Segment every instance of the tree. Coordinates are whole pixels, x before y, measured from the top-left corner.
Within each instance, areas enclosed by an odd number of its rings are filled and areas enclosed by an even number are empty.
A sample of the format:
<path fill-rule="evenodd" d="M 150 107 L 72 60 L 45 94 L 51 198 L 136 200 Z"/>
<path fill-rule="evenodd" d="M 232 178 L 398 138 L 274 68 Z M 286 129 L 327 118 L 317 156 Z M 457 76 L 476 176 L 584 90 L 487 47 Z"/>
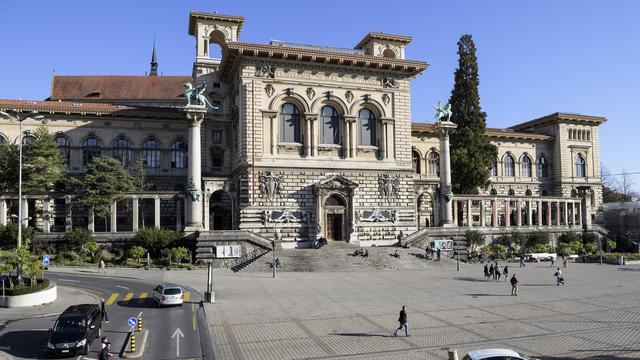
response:
<path fill-rule="evenodd" d="M 133 240 L 133 244 L 141 246 L 149 250 L 154 256 L 158 256 L 161 250 L 166 248 L 182 237 L 182 233 L 162 228 L 144 228 L 139 230 Z"/>
<path fill-rule="evenodd" d="M 122 166 L 120 162 L 116 159 L 108 157 L 95 158 L 88 164 L 86 173 L 80 180 L 74 181 L 77 187 L 78 201 L 81 204 L 93 209 L 96 216 L 105 217 L 110 213 L 110 207 L 112 202 L 123 198 L 125 192 L 136 191 L 135 180 Z"/>
<path fill-rule="evenodd" d="M 146 249 L 140 246 L 135 246 L 130 249 L 129 250 L 129 256 L 135 260 L 138 267 L 139 265 L 140 267 L 140 259 L 147 253 Z"/>
<path fill-rule="evenodd" d="M 171 251 L 171 256 L 176 263 L 179 263 L 184 259 L 188 258 L 189 252 L 186 248 L 181 246 L 181 247 L 172 248 Z M 170 262 L 171 264 L 171 259 Z"/>
<path fill-rule="evenodd" d="M 530 248 L 540 248 L 545 247 L 549 244 L 550 240 L 549 234 L 545 232 L 534 232 L 528 236 L 527 246 Z"/>
<path fill-rule="evenodd" d="M 467 230 L 465 233 L 465 241 L 466 239 L 468 245 L 471 246 L 471 252 L 475 252 L 476 247 L 479 246 L 483 246 L 485 242 L 484 234 L 483 236 L 479 231 L 473 230 Z"/>
<path fill-rule="evenodd" d="M 17 242 L 18 224 L 14 223 L 9 223 L 5 226 L 0 225 L 0 248 L 12 248 L 16 246 Z M 23 247 L 29 248 L 32 241 L 35 235 L 35 231 L 34 228 L 22 226 L 22 235 Z"/>
<path fill-rule="evenodd" d="M 65 178 L 66 174 L 65 158 L 55 142 L 52 133 L 51 135 L 45 126 L 39 126 L 33 134 L 33 138 L 23 150 L 23 191 L 27 193 L 42 193 L 47 191 L 54 185 L 60 182 Z"/>
<path fill-rule="evenodd" d="M 7 193 L 17 193 L 19 157 L 19 151 L 17 146 L 8 143 L 0 144 L 0 192 Z"/>
<path fill-rule="evenodd" d="M 68 243 L 71 248 L 75 250 L 79 250 L 83 248 L 84 245 L 95 240 L 94 236 L 88 229 L 82 228 L 75 228 L 69 232 L 65 235 L 65 239 Z"/>
<path fill-rule="evenodd" d="M 602 191 L 603 199 L 603 203 L 624 202 L 632 201 L 634 198 L 638 198 L 638 192 L 634 190 L 635 186 L 635 183 L 626 169 L 621 172 L 623 173 L 612 175 L 603 165 L 601 173 L 603 187 Z"/>
<path fill-rule="evenodd" d="M 22 273 L 25 266 L 29 263 L 30 257 L 30 253 L 28 249 L 24 246 L 15 249 L 14 256 L 14 266 L 17 270 L 18 278 L 19 282 L 22 278 Z"/>
<path fill-rule="evenodd" d="M 476 51 L 471 35 L 467 34 L 462 36 L 458 42 L 459 65 L 455 72 L 455 82 L 449 102 L 451 105 L 452 115 L 450 120 L 458 125 L 457 129 L 452 134 L 450 139 L 451 151 L 452 186 L 455 193 L 470 194 L 477 194 L 480 188 L 486 188 L 490 182 L 490 168 L 497 157 L 497 147 L 491 143 L 485 135 L 486 123 L 486 114 L 481 110 L 478 89 L 479 81 Z"/>
<path fill-rule="evenodd" d="M 28 264 L 27 269 L 30 276 L 31 282 L 31 286 L 35 286 L 37 283 L 37 278 L 42 276 L 44 272 L 44 266 L 42 262 L 39 258 L 36 258 Z"/>
<path fill-rule="evenodd" d="M 95 241 L 89 241 L 83 245 L 81 249 L 83 252 L 89 254 L 94 259 L 95 255 L 100 248 L 99 244 Z"/>

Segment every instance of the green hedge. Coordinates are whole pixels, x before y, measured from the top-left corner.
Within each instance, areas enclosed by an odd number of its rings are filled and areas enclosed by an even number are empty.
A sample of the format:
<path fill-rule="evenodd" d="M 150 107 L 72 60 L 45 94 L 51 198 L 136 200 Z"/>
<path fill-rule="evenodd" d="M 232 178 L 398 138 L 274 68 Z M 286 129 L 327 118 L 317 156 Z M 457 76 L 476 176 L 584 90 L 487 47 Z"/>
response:
<path fill-rule="evenodd" d="M 636 254 L 610 253 L 612 254 L 603 254 L 602 259 L 603 259 L 603 263 L 610 264 L 618 265 L 620 256 L 624 256 L 625 262 L 629 261 L 640 260 L 640 255 Z M 581 256 L 578 260 L 579 262 L 590 263 L 599 263 L 600 259 L 600 254 L 590 255 Z"/>
<path fill-rule="evenodd" d="M 48 279 L 38 279 L 36 285 L 32 287 L 33 286 L 25 286 L 23 285 L 17 286 L 12 289 L 5 288 L 5 296 L 12 296 L 23 295 L 36 292 L 43 290 L 49 286 L 50 282 Z M 30 284 L 30 279 L 27 278 L 22 279 Z M 8 281 L 5 281 L 5 287 L 9 286 L 8 285 Z M 14 278 L 14 283 L 18 280 Z"/>

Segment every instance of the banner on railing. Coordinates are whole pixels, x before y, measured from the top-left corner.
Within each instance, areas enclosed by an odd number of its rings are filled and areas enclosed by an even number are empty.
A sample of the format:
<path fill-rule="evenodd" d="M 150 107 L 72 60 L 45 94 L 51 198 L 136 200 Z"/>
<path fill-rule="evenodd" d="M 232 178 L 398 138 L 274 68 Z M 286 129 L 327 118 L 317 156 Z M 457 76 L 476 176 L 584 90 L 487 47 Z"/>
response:
<path fill-rule="evenodd" d="M 216 250 L 216 258 L 239 258 L 241 255 L 241 245 L 217 245 L 219 246 L 215 246 Z"/>

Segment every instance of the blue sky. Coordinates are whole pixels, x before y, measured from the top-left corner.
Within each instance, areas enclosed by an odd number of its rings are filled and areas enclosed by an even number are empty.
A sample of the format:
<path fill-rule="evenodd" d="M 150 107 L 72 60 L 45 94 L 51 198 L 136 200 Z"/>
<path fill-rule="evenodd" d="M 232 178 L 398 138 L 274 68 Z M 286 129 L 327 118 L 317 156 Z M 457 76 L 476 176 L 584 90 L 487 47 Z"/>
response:
<path fill-rule="evenodd" d="M 412 109 L 414 121 L 430 121 L 433 116 L 432 104 L 448 99 L 453 83 L 453 73 L 457 64 L 456 43 L 461 34 L 471 33 L 478 49 L 481 105 L 488 116 L 488 127 L 505 127 L 557 111 L 605 116 L 610 120 L 601 127 L 601 152 L 603 165 L 611 172 L 640 171 L 640 163 L 631 154 L 637 153 L 634 139 L 640 130 L 640 120 L 635 114 L 635 105 L 640 103 L 640 47 L 637 42 L 640 37 L 640 1 L 497 1 L 350 1 L 346 0 L 300 1 L 198 1 L 194 0 L 164 1 L 131 0 L 89 1 L 44 1 L 0 0 L 0 98 L 44 99 L 49 95 L 52 70 L 61 75 L 143 75 L 148 69 L 153 37 L 156 33 L 159 67 L 163 75 L 189 75 L 195 54 L 194 41 L 186 32 L 189 10 L 210 11 L 247 17 L 240 40 L 265 43 L 270 39 L 351 48 L 369 31 L 380 31 L 414 36 L 407 50 L 407 58 L 427 61 L 431 67 L 412 82 Z M 640 188 L 640 177 L 634 177 L 636 188 Z"/>

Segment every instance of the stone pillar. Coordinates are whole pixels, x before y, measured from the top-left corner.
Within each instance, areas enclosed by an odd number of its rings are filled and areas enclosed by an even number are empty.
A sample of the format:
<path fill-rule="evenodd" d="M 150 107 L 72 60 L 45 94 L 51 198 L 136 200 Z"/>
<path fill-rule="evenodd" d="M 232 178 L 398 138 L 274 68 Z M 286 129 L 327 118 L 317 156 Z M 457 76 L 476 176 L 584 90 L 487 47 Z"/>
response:
<path fill-rule="evenodd" d="M 543 201 L 539 200 L 537 202 L 537 226 L 542 226 L 542 202 Z"/>
<path fill-rule="evenodd" d="M 319 131 L 317 118 L 318 117 L 314 116 L 309 118 L 310 124 L 311 134 L 311 152 L 312 156 L 318 156 Z"/>
<path fill-rule="evenodd" d="M 181 198 L 177 198 L 175 199 L 176 213 L 176 230 L 180 231 L 182 228 L 182 218 L 181 220 L 182 212 L 182 200 Z"/>
<path fill-rule="evenodd" d="M 211 223 L 210 218 L 210 201 L 209 203 L 210 194 L 208 191 L 204 193 L 203 202 L 203 217 L 204 219 L 203 226 L 205 230 L 210 230 Z"/>
<path fill-rule="evenodd" d="M 351 132 L 351 150 L 350 148 L 351 153 L 351 157 L 353 158 L 357 157 L 357 142 L 358 144 L 357 135 L 357 127 L 356 122 L 354 117 L 354 120 L 350 122 Z"/>
<path fill-rule="evenodd" d="M 453 222 L 457 227 L 458 221 L 458 204 L 457 200 L 452 200 L 452 218 Z"/>
<path fill-rule="evenodd" d="M 72 222 L 72 213 L 71 198 L 72 197 L 69 196 L 65 197 L 65 232 L 67 232 L 71 231 L 73 227 Z M 88 211 L 92 212 L 92 208 Z M 89 231 L 93 232 L 92 230 Z"/>
<path fill-rule="evenodd" d="M 382 134 L 381 138 L 382 140 L 380 145 L 380 149 L 381 153 L 380 156 L 383 160 L 387 158 L 387 124 L 383 120 L 382 125 Z"/>
<path fill-rule="evenodd" d="M 582 226 L 583 222 L 582 215 L 582 208 L 579 203 L 579 206 L 575 209 L 577 209 L 577 215 L 578 213 L 577 220 L 577 225 Z"/>
<path fill-rule="evenodd" d="M 51 224 L 51 198 L 46 196 L 43 200 L 43 233 L 48 233 L 50 232 Z"/>
<path fill-rule="evenodd" d="M 564 212 L 563 221 L 564 221 L 564 225 L 567 226 L 569 225 L 568 218 L 568 206 L 567 201 L 563 201 Z"/>
<path fill-rule="evenodd" d="M 273 112 L 268 114 L 269 120 L 270 118 L 271 140 L 271 155 L 277 155 L 278 153 L 277 147 L 278 143 L 278 136 L 277 112 Z"/>
<path fill-rule="evenodd" d="M 160 215 L 161 207 L 160 209 L 161 204 L 160 197 L 156 195 L 155 197 L 154 195 L 154 224 L 155 228 L 160 228 Z"/>
<path fill-rule="evenodd" d="M 345 116 L 344 128 L 343 147 L 343 155 L 346 159 L 351 157 L 351 132 L 350 121 L 346 119 L 348 118 Z"/>
<path fill-rule="evenodd" d="M 91 207 L 88 211 L 88 231 L 92 233 L 95 232 L 95 212 L 93 207 Z"/>
<path fill-rule="evenodd" d="M 496 198 L 491 200 L 492 210 L 492 222 L 491 222 L 493 227 L 497 227 L 498 225 L 497 203 L 497 202 Z"/>
<path fill-rule="evenodd" d="M 530 198 L 528 202 L 527 200 L 527 222 L 528 226 L 532 226 L 533 224 L 533 217 L 532 212 L 533 206 L 532 201 Z"/>
<path fill-rule="evenodd" d="M 28 222 L 27 218 L 29 217 L 29 207 L 28 200 L 23 193 L 22 206 L 22 214 L 20 217 L 19 222 L 24 226 L 28 226 Z"/>
<path fill-rule="evenodd" d="M 442 201 L 441 202 L 441 224 L 444 228 L 457 225 L 452 222 L 452 204 L 451 200 L 453 195 L 451 189 L 451 170 L 450 157 L 449 134 L 451 130 L 455 129 L 457 125 L 449 121 L 437 121 L 436 126 L 439 133 L 440 141 L 440 188 Z"/>
<path fill-rule="evenodd" d="M 561 225 L 561 221 L 560 206 L 560 201 L 556 201 L 556 225 L 559 226 Z"/>
<path fill-rule="evenodd" d="M 480 200 L 480 219 L 481 221 L 480 226 L 482 227 L 486 227 L 485 209 L 484 200 Z"/>
<path fill-rule="evenodd" d="M 511 226 L 510 211 L 511 211 L 510 206 L 510 199 L 507 199 L 505 202 L 505 225 L 506 227 L 510 227 Z"/>
<path fill-rule="evenodd" d="M 184 108 L 185 115 L 189 126 L 188 165 L 188 185 L 187 189 L 188 197 L 188 209 L 186 223 L 187 227 L 193 231 L 198 230 L 202 228 L 202 193 L 201 188 L 202 184 L 201 173 L 201 142 L 200 129 L 206 113 L 206 107 L 199 105 L 192 105 Z"/>
<path fill-rule="evenodd" d="M 116 231 L 117 233 L 117 201 L 115 200 L 111 202 L 110 223 L 110 231 L 115 233 Z"/>
<path fill-rule="evenodd" d="M 467 199 L 467 224 L 469 228 L 473 227 L 472 207 L 472 201 L 471 199 Z"/>
<path fill-rule="evenodd" d="M 136 233 L 139 229 L 139 200 L 138 196 L 134 196 L 132 199 L 132 231 Z"/>
<path fill-rule="evenodd" d="M 547 204 L 547 224 L 548 226 L 552 226 L 552 216 L 551 209 L 552 211 L 551 201 L 548 201 Z"/>
<path fill-rule="evenodd" d="M 522 226 L 522 216 L 521 212 L 522 208 L 522 202 L 519 198 L 516 202 L 516 212 L 517 210 L 516 219 L 516 223 L 518 227 Z"/>
<path fill-rule="evenodd" d="M 304 144 L 304 154 L 307 158 L 308 157 L 312 156 L 311 143 L 311 122 L 309 117 L 305 116 L 304 119 L 304 127 L 305 125 L 304 138 L 303 142 Z"/>
<path fill-rule="evenodd" d="M 5 226 L 7 225 L 7 206 L 6 201 L 3 197 L 3 199 L 0 199 L 0 225 Z"/>

